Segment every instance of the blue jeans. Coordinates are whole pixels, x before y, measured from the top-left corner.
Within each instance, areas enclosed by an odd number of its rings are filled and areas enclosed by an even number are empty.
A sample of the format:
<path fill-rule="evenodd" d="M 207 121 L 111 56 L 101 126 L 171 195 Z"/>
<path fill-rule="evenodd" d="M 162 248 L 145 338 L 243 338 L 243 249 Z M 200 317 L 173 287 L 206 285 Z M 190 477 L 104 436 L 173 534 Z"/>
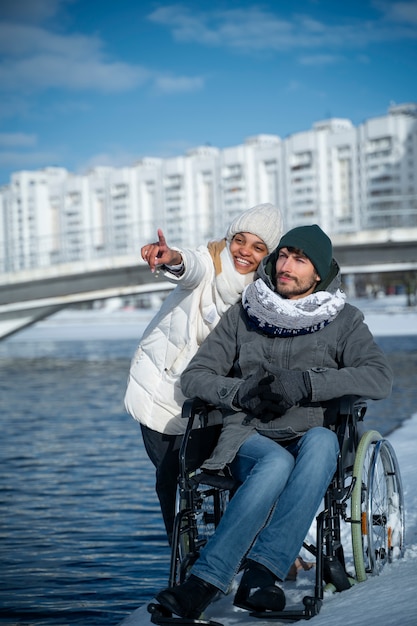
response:
<path fill-rule="evenodd" d="M 231 465 L 232 475 L 242 483 L 228 505 L 225 513 L 215 533 L 204 548 L 191 572 L 226 593 L 246 557 L 264 565 L 280 579 L 284 580 L 301 547 L 336 469 L 339 448 L 336 435 L 327 428 L 315 427 L 307 432 L 297 441 L 285 447 L 266 437 L 257 433 L 251 436 L 243 443 Z"/>

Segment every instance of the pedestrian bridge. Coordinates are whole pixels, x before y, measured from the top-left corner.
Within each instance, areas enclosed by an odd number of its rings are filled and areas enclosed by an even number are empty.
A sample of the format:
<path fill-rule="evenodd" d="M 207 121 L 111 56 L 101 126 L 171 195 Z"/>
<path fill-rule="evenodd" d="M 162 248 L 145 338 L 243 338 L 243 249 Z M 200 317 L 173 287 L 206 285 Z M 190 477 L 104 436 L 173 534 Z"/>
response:
<path fill-rule="evenodd" d="M 0 340 L 70 305 L 117 297 L 124 297 L 172 289 L 172 284 L 165 281 L 162 274 L 152 274 L 146 264 L 135 255 L 105 258 L 52 265 L 20 271 L 0 274 Z M 352 277 L 358 274 L 417 271 L 417 228 L 362 231 L 358 233 L 333 236 L 334 254 L 341 267 L 346 289 L 353 284 Z"/>

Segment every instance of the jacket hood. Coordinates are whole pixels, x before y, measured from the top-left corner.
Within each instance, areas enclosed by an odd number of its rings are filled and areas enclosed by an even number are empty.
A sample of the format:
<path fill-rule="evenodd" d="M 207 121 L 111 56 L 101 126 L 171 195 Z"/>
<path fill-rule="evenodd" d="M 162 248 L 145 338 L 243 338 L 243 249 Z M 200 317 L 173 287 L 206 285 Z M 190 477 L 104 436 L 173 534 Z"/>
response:
<path fill-rule="evenodd" d="M 261 278 L 272 291 L 276 291 L 276 264 L 279 251 L 276 250 L 262 259 L 256 274 L 256 278 Z M 341 275 L 340 268 L 335 258 L 332 259 L 331 269 L 325 279 L 318 283 L 314 291 L 327 291 L 334 294 L 341 285 Z"/>

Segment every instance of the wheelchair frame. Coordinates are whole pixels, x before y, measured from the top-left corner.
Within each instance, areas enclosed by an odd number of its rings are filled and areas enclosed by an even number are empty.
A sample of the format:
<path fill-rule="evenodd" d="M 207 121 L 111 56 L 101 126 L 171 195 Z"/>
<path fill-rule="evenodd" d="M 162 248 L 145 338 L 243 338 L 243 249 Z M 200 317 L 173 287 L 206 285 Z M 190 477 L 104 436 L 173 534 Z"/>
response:
<path fill-rule="evenodd" d="M 336 432 L 339 442 L 338 466 L 324 497 L 323 507 L 316 517 L 316 545 L 304 542 L 303 547 L 315 557 L 316 565 L 314 595 L 303 597 L 303 607 L 275 612 L 251 612 L 251 616 L 265 619 L 294 621 L 311 618 L 319 613 L 326 588 L 338 592 L 350 588 L 352 584 L 366 580 L 368 575 L 378 575 L 384 565 L 404 555 L 404 498 L 398 461 L 390 443 L 375 430 L 366 431 L 360 437 L 358 424 L 362 422 L 366 411 L 366 403 L 353 396 L 344 396 L 337 401 L 336 415 L 327 426 Z M 188 458 L 187 450 L 195 432 L 194 423 L 197 416 L 200 421 L 200 428 L 204 428 L 204 441 L 213 449 L 221 427 L 208 425 L 210 411 L 214 408 L 197 398 L 186 400 L 181 413 L 187 424 L 180 452 L 180 474 L 178 484 L 177 513 L 174 528 L 169 580 L 169 586 L 181 584 L 220 520 L 229 499 L 238 485 L 232 478 L 200 471 L 199 467 L 208 455 L 206 448 L 204 458 Z M 218 622 L 186 619 L 169 616 L 159 605 L 150 604 L 151 621 L 156 624 L 204 624 L 215 626 Z M 355 573 L 347 573 L 341 529 L 343 523 L 350 524 L 354 567 Z"/>

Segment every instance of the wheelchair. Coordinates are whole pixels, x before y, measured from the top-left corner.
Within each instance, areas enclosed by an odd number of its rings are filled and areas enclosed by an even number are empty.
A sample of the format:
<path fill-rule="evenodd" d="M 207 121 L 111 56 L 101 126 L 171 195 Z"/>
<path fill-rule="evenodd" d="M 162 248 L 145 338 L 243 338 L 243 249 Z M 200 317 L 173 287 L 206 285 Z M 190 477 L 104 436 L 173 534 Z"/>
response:
<path fill-rule="evenodd" d="M 363 422 L 367 404 L 356 396 L 345 396 L 327 404 L 325 410 L 325 425 L 335 432 L 339 441 L 339 453 L 336 471 L 324 497 L 323 505 L 315 518 L 315 541 L 304 540 L 303 547 L 315 560 L 314 594 L 303 597 L 302 606 L 277 612 L 270 611 L 249 613 L 255 618 L 296 621 L 311 618 L 319 613 L 325 592 L 341 592 L 373 575 L 378 575 L 385 565 L 403 556 L 405 524 L 404 498 L 399 466 L 393 446 L 375 430 L 364 431 Z M 214 448 L 222 425 L 210 425 L 210 417 L 214 408 L 197 398 L 186 400 L 181 413 L 187 424 L 180 452 L 180 473 L 178 483 L 177 510 L 174 527 L 169 579 L 169 587 L 182 583 L 218 524 L 230 498 L 239 486 L 231 477 L 201 471 L 200 466 Z M 203 619 L 195 620 L 172 617 L 158 604 L 150 604 L 151 622 L 157 624 L 203 624 L 213 626 L 222 626 L 217 622 Z M 198 435 L 204 443 L 204 450 L 199 454 L 192 442 Z"/>

